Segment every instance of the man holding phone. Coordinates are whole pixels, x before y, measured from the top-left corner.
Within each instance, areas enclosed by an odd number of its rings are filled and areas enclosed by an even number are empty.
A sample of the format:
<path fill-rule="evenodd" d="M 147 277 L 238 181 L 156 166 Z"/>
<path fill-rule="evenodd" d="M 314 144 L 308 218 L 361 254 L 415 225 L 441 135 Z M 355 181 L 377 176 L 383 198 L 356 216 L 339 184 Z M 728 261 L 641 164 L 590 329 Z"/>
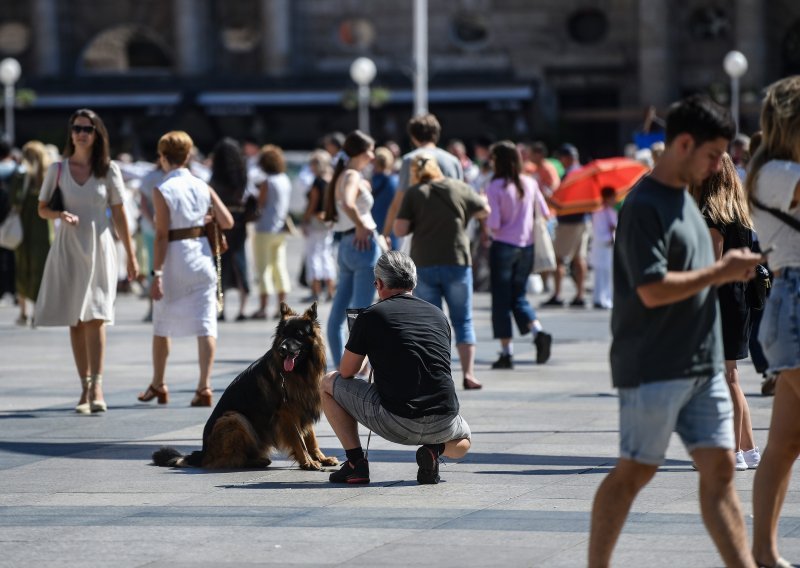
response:
<path fill-rule="evenodd" d="M 330 481 L 336 483 L 360 484 L 369 483 L 369 466 L 359 438 L 358 423 L 364 425 L 389 441 L 405 445 L 420 445 L 415 456 L 418 465 L 417 480 L 421 485 L 439 483 L 439 456 L 461 459 L 469 450 L 471 433 L 466 421 L 459 415 L 459 405 L 451 372 L 451 328 L 441 309 L 411 295 L 417 281 L 416 266 L 407 254 L 397 251 L 388 251 L 379 258 L 374 269 L 379 302 L 363 310 L 355 320 L 338 371 L 324 376 L 321 387 L 324 413 L 346 452 L 347 460 L 338 471 L 331 474 Z M 368 356 L 374 371 L 374 384 L 355 378 Z"/>
<path fill-rule="evenodd" d="M 754 566 L 748 547 L 741 507 L 733 484 L 734 464 L 733 409 L 724 374 L 720 320 L 715 285 L 751 279 L 762 256 L 745 249 L 731 249 L 715 262 L 711 238 L 705 222 L 686 186 L 699 183 L 720 169 L 721 160 L 735 129 L 730 113 L 705 96 L 695 95 L 671 106 L 666 125 L 666 148 L 656 167 L 629 194 L 620 212 L 614 251 L 614 300 L 611 323 L 613 338 L 610 355 L 613 384 L 619 389 L 620 459 L 599 487 L 593 504 L 588 567 L 607 567 L 615 545 L 636 495 L 652 478 L 665 457 L 672 431 L 678 432 L 700 475 L 700 502 L 705 524 L 726 566 Z"/>

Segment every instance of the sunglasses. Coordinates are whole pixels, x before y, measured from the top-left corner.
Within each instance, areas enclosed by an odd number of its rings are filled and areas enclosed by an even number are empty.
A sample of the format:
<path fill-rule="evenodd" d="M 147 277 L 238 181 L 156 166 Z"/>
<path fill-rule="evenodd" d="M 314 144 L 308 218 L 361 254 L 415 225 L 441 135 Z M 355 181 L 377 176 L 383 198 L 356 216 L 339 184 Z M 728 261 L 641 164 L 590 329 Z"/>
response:
<path fill-rule="evenodd" d="M 95 132 L 95 126 L 91 125 L 86 126 L 74 124 L 70 127 L 73 133 L 78 134 L 82 133 L 91 134 Z"/>

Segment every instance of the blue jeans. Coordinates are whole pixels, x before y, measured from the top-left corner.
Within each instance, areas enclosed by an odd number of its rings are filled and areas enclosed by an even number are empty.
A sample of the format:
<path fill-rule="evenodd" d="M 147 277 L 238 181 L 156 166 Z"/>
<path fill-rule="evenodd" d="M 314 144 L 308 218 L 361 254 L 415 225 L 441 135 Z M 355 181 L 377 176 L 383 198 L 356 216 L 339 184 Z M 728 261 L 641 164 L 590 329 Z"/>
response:
<path fill-rule="evenodd" d="M 338 282 L 327 326 L 328 343 L 333 359 L 334 367 L 338 369 L 344 349 L 345 341 L 344 326 L 347 308 L 365 308 L 372 304 L 375 296 L 374 281 L 374 267 L 381 253 L 374 234 L 367 250 L 360 251 L 355 248 L 353 242 L 355 234 L 344 235 L 339 244 L 338 251 Z"/>
<path fill-rule="evenodd" d="M 780 276 L 776 277 L 773 283 L 771 292 L 764 309 L 758 337 L 769 365 L 769 372 L 774 373 L 787 370 L 800 368 L 800 268 L 794 267 L 782 268 Z"/>
<path fill-rule="evenodd" d="M 451 322 L 454 329 L 457 344 L 475 344 L 476 340 L 472 316 L 472 297 L 473 287 L 471 266 L 447 265 L 417 267 L 418 282 L 413 294 L 442 310 L 442 296 L 446 301 Z"/>
<path fill-rule="evenodd" d="M 530 324 L 538 317 L 526 297 L 527 280 L 533 265 L 533 246 L 519 247 L 495 240 L 491 245 L 489 253 L 491 292 L 492 325 L 494 338 L 512 338 L 511 313 L 522 336 L 530 332 Z"/>

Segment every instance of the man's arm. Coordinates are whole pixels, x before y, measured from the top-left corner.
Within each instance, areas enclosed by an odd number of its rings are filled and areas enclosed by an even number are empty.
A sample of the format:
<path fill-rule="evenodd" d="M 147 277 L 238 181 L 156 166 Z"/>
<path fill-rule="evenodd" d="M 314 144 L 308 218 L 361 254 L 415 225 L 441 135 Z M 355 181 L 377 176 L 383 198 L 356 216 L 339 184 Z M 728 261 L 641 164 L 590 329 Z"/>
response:
<path fill-rule="evenodd" d="M 754 269 L 756 265 L 763 261 L 763 257 L 746 249 L 730 249 L 722 258 L 709 267 L 691 271 L 669 271 L 662 280 L 638 286 L 636 290 L 642 303 L 648 308 L 654 308 L 672 304 L 685 300 L 695 295 L 707 287 L 713 285 L 719 285 L 736 281 L 749 281 L 754 275 Z"/>
<path fill-rule="evenodd" d="M 363 367 L 366 359 L 366 355 L 359 355 L 345 349 L 339 366 L 339 372 L 343 378 L 351 378 L 357 374 Z"/>

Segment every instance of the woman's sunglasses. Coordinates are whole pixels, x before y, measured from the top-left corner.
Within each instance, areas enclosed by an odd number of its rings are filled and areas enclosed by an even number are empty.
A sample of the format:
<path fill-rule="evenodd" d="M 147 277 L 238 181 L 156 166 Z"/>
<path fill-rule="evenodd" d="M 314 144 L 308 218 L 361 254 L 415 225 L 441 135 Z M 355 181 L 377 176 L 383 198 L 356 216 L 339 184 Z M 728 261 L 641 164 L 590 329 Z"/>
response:
<path fill-rule="evenodd" d="M 86 126 L 74 124 L 70 127 L 73 133 L 78 134 L 82 133 L 91 134 L 95 132 L 95 126 L 91 125 Z"/>

